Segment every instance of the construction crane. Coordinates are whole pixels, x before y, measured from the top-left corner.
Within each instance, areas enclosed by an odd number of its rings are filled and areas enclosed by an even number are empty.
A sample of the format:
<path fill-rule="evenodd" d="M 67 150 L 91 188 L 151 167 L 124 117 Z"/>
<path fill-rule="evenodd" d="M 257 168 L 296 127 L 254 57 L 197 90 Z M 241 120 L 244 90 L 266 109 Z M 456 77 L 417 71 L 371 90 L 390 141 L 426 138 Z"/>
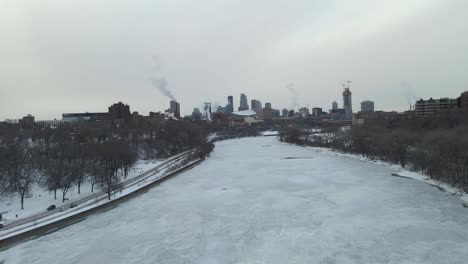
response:
<path fill-rule="evenodd" d="M 348 81 L 343 81 L 342 84 L 343 88 L 347 88 L 349 89 L 350 88 L 350 84 L 353 82 L 350 80 L 346 80 Z M 347 83 L 347 87 L 346 86 Z"/>

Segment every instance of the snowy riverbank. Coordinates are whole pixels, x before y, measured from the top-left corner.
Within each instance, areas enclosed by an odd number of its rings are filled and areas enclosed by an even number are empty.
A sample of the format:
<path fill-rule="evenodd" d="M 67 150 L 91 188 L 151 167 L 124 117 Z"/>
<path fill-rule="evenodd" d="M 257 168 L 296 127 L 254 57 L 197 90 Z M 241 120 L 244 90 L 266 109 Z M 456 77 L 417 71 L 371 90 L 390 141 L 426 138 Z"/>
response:
<path fill-rule="evenodd" d="M 25 199 L 25 205 L 23 211 L 21 208 L 20 197 L 16 193 L 10 196 L 0 198 L 0 212 L 4 212 L 3 217 L 2 224 L 7 224 L 12 221 L 15 221 L 26 218 L 39 213 L 46 211 L 47 207 L 53 204 L 59 207 L 79 200 L 94 194 L 100 191 L 98 185 L 95 186 L 94 192 L 91 192 L 91 183 L 87 181 L 81 185 L 81 193 L 77 194 L 77 186 L 72 186 L 68 191 L 66 196 L 68 200 L 64 204 L 62 201 L 61 192 L 57 191 L 57 199 L 54 199 L 54 193 L 48 190 L 43 186 L 36 184 L 33 185 L 30 191 L 31 195 Z M 121 181 L 127 181 L 155 167 L 164 160 L 138 160 L 130 170 L 128 176 Z"/>
<path fill-rule="evenodd" d="M 443 192 L 447 192 L 460 198 L 463 206 L 468 207 L 468 194 L 462 190 L 454 187 L 446 183 L 436 180 L 432 179 L 427 175 L 417 172 L 409 170 L 397 164 L 393 164 L 386 162 L 378 160 L 374 160 L 358 155 L 344 153 L 324 148 L 311 147 L 319 152 L 328 153 L 326 154 L 344 157 L 365 162 L 371 162 L 378 165 L 385 166 L 393 170 L 392 176 L 396 177 L 400 177 L 410 179 L 421 181 L 429 185 L 434 187 Z"/>

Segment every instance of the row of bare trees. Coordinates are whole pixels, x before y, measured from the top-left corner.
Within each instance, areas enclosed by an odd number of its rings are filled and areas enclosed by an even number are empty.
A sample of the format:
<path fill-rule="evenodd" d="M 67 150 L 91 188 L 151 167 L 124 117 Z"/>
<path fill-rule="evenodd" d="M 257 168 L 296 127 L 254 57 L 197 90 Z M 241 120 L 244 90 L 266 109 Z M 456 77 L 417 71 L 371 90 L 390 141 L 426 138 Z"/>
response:
<path fill-rule="evenodd" d="M 309 135 L 304 134 L 301 129 L 293 126 L 283 128 L 279 137 L 281 141 L 297 144 L 329 148 L 348 153 L 359 154 L 371 159 L 383 160 L 416 170 L 426 174 L 435 179 L 446 182 L 468 192 L 468 127 L 462 126 L 447 128 L 432 128 L 401 126 L 391 126 L 387 123 L 375 123 L 362 126 L 354 126 L 348 129 L 331 128 L 323 129 L 321 133 Z"/>
<path fill-rule="evenodd" d="M 208 129 L 190 122 L 161 120 L 137 124 L 81 123 L 63 125 L 56 128 L 23 128 L 14 124 L 3 125 L 0 129 L 0 195 L 9 195 L 16 194 L 21 200 L 21 208 L 24 209 L 24 200 L 29 196 L 33 184 L 38 184 L 54 193 L 54 198 L 57 199 L 57 193 L 61 193 L 61 201 L 66 201 L 66 196 L 70 189 L 76 186 L 79 194 L 84 181 L 90 183 L 92 193 L 97 185 L 107 193 L 109 200 L 113 191 L 120 189 L 120 181 L 127 176 L 130 168 L 138 158 L 163 158 L 205 144 Z"/>

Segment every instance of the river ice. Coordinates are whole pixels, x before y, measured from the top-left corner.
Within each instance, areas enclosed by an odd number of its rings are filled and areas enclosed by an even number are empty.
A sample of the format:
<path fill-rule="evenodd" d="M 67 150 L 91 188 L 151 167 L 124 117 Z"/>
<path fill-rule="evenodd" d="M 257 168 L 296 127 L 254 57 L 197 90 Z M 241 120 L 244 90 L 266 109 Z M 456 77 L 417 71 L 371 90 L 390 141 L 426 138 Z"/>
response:
<path fill-rule="evenodd" d="M 463 207 L 459 198 L 420 181 L 390 176 L 394 169 L 390 166 L 354 159 L 313 148 L 293 146 L 277 142 L 275 136 L 229 140 L 218 142 L 210 158 L 199 165 L 165 182 L 146 193 L 107 212 L 91 216 L 86 220 L 51 234 L 22 243 L 0 253 L 0 259 L 8 263 L 201 263 L 360 263 L 468 263 L 468 209 Z"/>

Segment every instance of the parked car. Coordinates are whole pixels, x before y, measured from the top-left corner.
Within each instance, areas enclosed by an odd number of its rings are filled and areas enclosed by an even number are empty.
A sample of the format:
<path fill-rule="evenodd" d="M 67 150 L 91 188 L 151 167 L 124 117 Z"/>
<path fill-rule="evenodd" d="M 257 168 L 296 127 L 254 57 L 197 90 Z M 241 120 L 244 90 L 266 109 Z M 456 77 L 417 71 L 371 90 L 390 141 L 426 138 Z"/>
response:
<path fill-rule="evenodd" d="M 78 204 L 76 203 L 71 203 L 70 208 L 74 208 L 78 206 Z"/>
<path fill-rule="evenodd" d="M 55 205 L 51 205 L 46 209 L 49 211 L 56 209 L 56 206 Z"/>
<path fill-rule="evenodd" d="M 62 212 L 66 210 L 66 208 L 67 207 L 63 206 L 61 207 L 60 207 L 59 211 Z"/>

